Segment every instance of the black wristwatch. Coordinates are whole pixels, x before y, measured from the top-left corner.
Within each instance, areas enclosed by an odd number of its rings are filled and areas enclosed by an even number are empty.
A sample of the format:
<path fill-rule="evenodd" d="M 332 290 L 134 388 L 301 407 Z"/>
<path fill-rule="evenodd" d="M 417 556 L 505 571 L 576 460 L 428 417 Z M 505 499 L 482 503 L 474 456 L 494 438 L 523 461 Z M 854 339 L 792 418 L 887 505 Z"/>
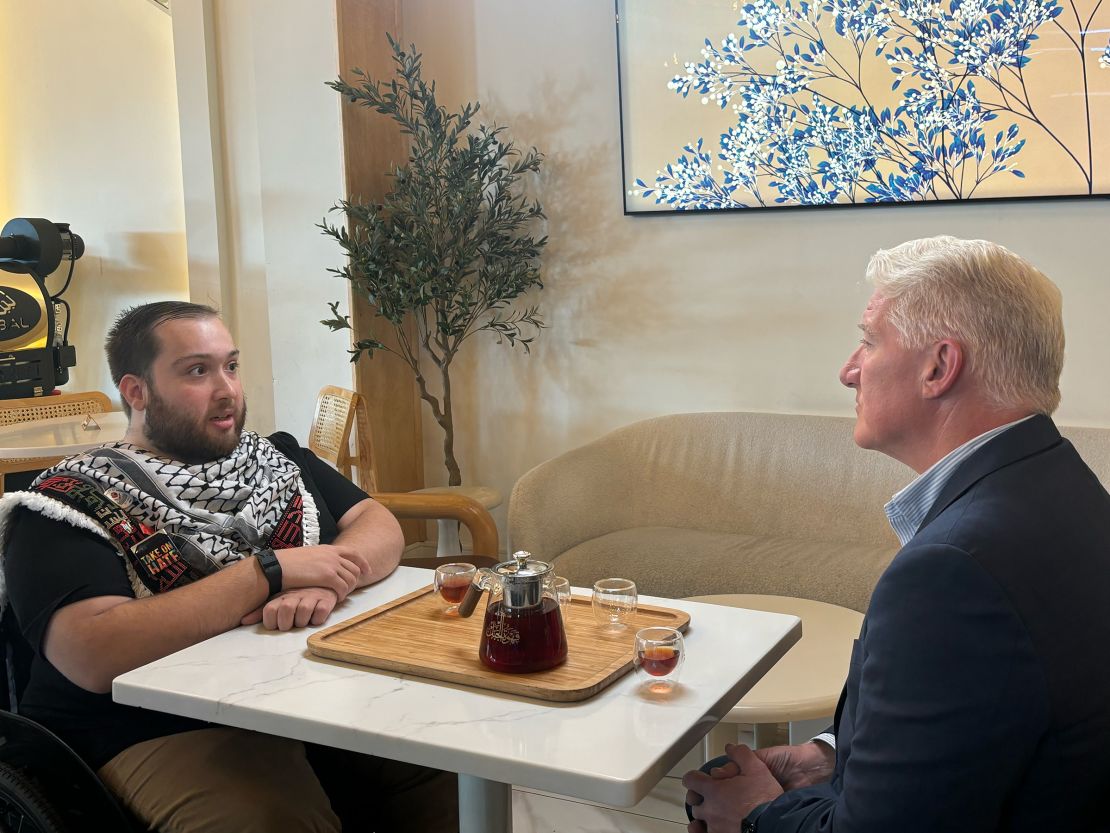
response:
<path fill-rule="evenodd" d="M 268 583 L 270 598 L 281 592 L 283 583 L 283 576 L 281 564 L 272 549 L 267 548 L 254 553 Z"/>

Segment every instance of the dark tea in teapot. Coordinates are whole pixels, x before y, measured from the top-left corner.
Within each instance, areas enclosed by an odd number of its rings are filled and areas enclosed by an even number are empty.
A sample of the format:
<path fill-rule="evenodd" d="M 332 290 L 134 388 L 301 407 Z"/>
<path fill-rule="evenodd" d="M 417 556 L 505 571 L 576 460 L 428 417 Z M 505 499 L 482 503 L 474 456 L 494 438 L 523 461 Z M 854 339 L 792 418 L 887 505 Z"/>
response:
<path fill-rule="evenodd" d="M 500 599 L 487 606 L 479 650 L 479 658 L 483 664 L 494 670 L 512 673 L 527 673 L 551 668 L 565 661 L 567 654 L 567 643 L 558 602 L 550 597 L 544 597 L 539 605 L 531 608 L 516 609 L 506 607 Z"/>

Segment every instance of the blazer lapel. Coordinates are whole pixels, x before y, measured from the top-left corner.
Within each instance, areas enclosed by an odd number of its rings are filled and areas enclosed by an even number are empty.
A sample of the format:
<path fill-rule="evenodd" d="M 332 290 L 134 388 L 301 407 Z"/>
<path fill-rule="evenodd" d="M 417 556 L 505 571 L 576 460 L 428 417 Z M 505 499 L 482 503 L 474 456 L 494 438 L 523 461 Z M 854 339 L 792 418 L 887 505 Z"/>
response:
<path fill-rule="evenodd" d="M 955 501 L 980 480 L 990 474 L 1017 461 L 1041 452 L 1059 444 L 1063 440 L 1051 418 L 1043 415 L 1037 415 L 1009 429 L 990 441 L 959 466 L 947 482 L 917 531 L 921 531 Z"/>

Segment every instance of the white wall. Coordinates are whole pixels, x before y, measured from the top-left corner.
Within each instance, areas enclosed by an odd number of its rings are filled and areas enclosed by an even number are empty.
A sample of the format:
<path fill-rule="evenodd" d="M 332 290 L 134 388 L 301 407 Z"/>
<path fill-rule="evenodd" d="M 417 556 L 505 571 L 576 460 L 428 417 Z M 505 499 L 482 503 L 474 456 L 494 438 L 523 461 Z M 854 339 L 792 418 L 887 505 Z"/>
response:
<path fill-rule="evenodd" d="M 43 217 L 54 222 L 69 222 L 86 243 L 86 255 L 77 262 L 73 282 L 65 297 L 74 309 L 69 341 L 77 347 L 77 362 L 66 390 L 100 389 L 115 395 L 103 354 L 104 336 L 116 314 L 124 307 L 149 301 L 187 297 L 187 286 L 181 164 L 170 16 L 153 4 L 136 0 L 99 0 L 92 4 L 67 0 L 0 0 L 0 187 L 0 225 L 14 216 Z M 47 283 L 53 289 L 59 288 L 66 274 L 63 267 Z"/>
<path fill-rule="evenodd" d="M 459 0 L 446 5 L 430 0 L 406 0 L 404 41 L 415 41 L 450 105 L 476 94 L 487 116 L 510 125 L 512 136 L 547 153 L 541 196 L 549 218 L 550 243 L 544 259 L 545 288 L 538 296 L 549 325 L 528 357 L 487 340 L 471 342 L 454 382 L 460 459 L 466 480 L 494 485 L 508 494 L 516 478 L 531 466 L 633 420 L 668 412 L 737 409 L 850 415 L 853 397 L 837 383 L 836 372 L 857 340 L 856 324 L 869 291 L 860 276 L 872 251 L 915 237 L 945 233 L 996 240 L 1030 259 L 1058 283 L 1064 293 L 1068 352 L 1059 422 L 1110 426 L 1110 389 L 1104 382 L 1110 335 L 1104 320 L 1110 297 L 1104 252 L 1110 205 L 1106 200 L 739 213 L 708 216 L 623 217 L 614 10 L 608 0 Z M 436 425 L 425 420 L 427 483 L 443 482 Z"/>
<path fill-rule="evenodd" d="M 94 4 L 51 0 L 0 0 L 0 220 L 33 215 L 70 223 L 88 244 L 67 297 L 75 309 L 71 338 L 79 357 L 68 388 L 113 390 L 102 354 L 103 337 L 114 316 L 125 306 L 164 298 L 189 298 L 221 307 L 244 351 L 244 379 L 250 404 L 250 427 L 266 432 L 279 426 L 305 438 L 317 389 L 326 384 L 353 385 L 344 335 L 333 335 L 316 322 L 328 316 L 327 301 L 346 298 L 346 286 L 325 271 L 340 262 L 337 249 L 313 227 L 344 192 L 338 97 L 323 85 L 338 73 L 334 4 L 315 0 L 175 0 L 173 18 L 146 0 L 98 0 Z"/>
<path fill-rule="evenodd" d="M 943 233 L 994 239 L 1025 255 L 1057 281 L 1064 293 L 1069 344 L 1060 422 L 1110 426 L 1110 390 L 1102 382 L 1110 330 L 1101 323 L 1110 295 L 1100 256 L 1110 213 L 1108 201 L 1038 202 L 687 216 L 623 217 L 613 9 L 608 0 L 405 0 L 403 41 L 416 41 L 445 104 L 477 96 L 487 117 L 509 124 L 513 137 L 548 154 L 540 193 L 550 220 L 541 302 L 548 325 L 529 357 L 484 339 L 469 342 L 454 376 L 459 455 L 467 481 L 495 485 L 507 496 L 517 477 L 533 465 L 630 421 L 666 412 L 725 409 L 850 414 L 852 397 L 837 384 L 836 372 L 857 339 L 856 324 L 868 291 L 860 276 L 870 253 L 913 237 Z M 343 357 L 334 337 L 315 324 L 326 301 L 341 295 L 323 270 L 337 259 L 311 226 L 340 192 L 337 102 L 318 83 L 329 77 L 336 59 L 333 4 L 294 0 L 268 4 L 215 2 L 221 73 L 233 238 L 240 251 L 234 279 L 242 286 L 248 271 L 267 292 L 266 303 L 243 303 L 239 315 L 267 321 L 277 390 L 289 398 L 274 405 L 277 424 L 295 428 L 317 387 L 342 375 Z M 427 483 L 443 483 L 439 429 L 427 415 L 424 422 Z M 175 0 L 178 9 L 211 0 Z"/>
<path fill-rule="evenodd" d="M 306 440 L 317 391 L 325 384 L 353 387 L 345 334 L 331 334 L 318 321 L 329 316 L 327 301 L 347 299 L 346 283 L 327 274 L 327 267 L 341 265 L 340 250 L 314 227 L 344 192 L 339 97 L 323 85 L 339 72 L 334 3 L 312 0 L 175 0 L 173 7 L 186 172 L 185 193 L 192 291 L 218 297 L 244 355 L 244 383 L 250 406 L 250 427 L 264 433 L 279 428 Z"/>

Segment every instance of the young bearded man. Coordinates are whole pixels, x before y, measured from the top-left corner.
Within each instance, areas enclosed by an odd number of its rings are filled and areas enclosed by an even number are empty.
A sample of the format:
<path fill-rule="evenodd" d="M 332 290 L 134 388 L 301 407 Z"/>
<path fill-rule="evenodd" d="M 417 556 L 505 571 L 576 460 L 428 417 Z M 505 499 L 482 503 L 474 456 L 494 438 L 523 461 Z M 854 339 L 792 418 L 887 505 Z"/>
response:
<path fill-rule="evenodd" d="M 727 756 L 685 776 L 691 833 L 1035 833 L 1088 833 L 1110 829 L 1103 796 L 1110 779 L 1110 666 L 1105 657 L 1110 638 L 1110 496 L 1053 423 L 1064 351 L 1060 293 L 1052 282 L 1021 258 L 992 243 L 941 237 L 914 241 L 875 255 L 867 270 L 875 290 L 862 316 L 860 343 L 840 372 L 840 381 L 856 393 L 856 444 L 894 457 L 920 474 L 885 507 L 902 547 L 876 585 L 851 661 L 835 722 L 835 751 L 820 741 L 756 751 L 732 745 Z"/>
<path fill-rule="evenodd" d="M 152 829 L 167 831 L 338 831 L 341 823 L 301 743 L 115 704 L 109 691 L 117 675 L 238 626 L 257 624 L 279 630 L 322 624 L 353 589 L 384 579 L 397 567 L 404 541 L 394 516 L 284 433 L 265 438 L 243 429 L 247 411 L 239 374 L 239 350 L 213 308 L 182 302 L 161 302 L 130 309 L 118 318 L 105 343 L 109 366 L 130 422 L 124 440 L 68 459 L 39 477 L 28 491 L 6 495 L 0 503 L 7 600 L 34 655 L 20 710 L 61 736 L 89 763 L 130 810 Z M 383 804 L 399 797 L 420 807 L 433 793 L 439 817 L 450 820 L 455 788 L 442 773 L 363 758 L 375 781 L 359 785 L 370 794 L 380 788 Z M 382 808 L 381 830 L 401 823 Z"/>

